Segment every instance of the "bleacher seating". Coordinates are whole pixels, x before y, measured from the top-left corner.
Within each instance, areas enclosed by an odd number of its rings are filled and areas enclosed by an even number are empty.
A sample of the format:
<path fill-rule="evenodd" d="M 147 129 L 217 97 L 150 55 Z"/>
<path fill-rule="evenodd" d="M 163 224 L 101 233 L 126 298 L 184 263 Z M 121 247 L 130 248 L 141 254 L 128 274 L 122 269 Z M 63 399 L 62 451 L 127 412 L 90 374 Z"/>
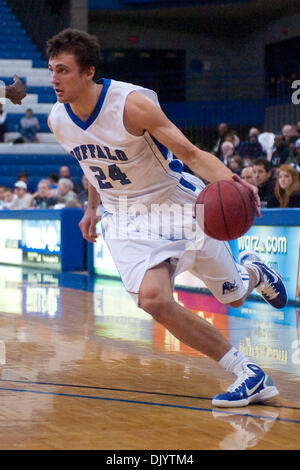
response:
<path fill-rule="evenodd" d="M 47 64 L 27 33 L 11 11 L 5 0 L 0 0 L 0 80 L 7 85 L 12 83 L 14 73 L 26 84 L 27 95 L 20 106 L 14 105 L 7 100 L 4 104 L 4 108 L 7 113 L 7 132 L 5 136 L 5 143 L 0 144 L 0 185 L 5 185 L 12 188 L 20 171 L 25 171 L 29 177 L 28 186 L 30 191 L 35 191 L 39 180 L 48 176 L 52 173 L 57 173 L 60 166 L 65 165 L 70 167 L 72 177 L 76 182 L 81 179 L 82 172 L 77 161 L 66 154 L 65 150 L 56 142 L 54 136 L 50 133 L 47 123 L 47 119 L 51 109 L 56 100 L 55 94 L 51 86 L 50 75 Z M 39 144 L 12 144 L 13 140 L 19 135 L 18 130 L 19 123 L 29 106 L 33 111 L 34 115 L 39 119 L 40 129 L 38 136 Z"/>
<path fill-rule="evenodd" d="M 82 175 L 82 171 L 77 161 L 67 154 L 57 154 L 34 152 L 36 153 L 24 153 L 20 151 L 20 153 L 0 153 L 0 185 L 4 185 L 8 187 L 13 187 L 16 180 L 17 174 L 21 171 L 25 171 L 29 177 L 28 182 L 28 190 L 34 192 L 40 179 L 48 177 L 51 173 L 58 173 L 60 166 L 67 165 L 70 169 L 71 176 L 75 183 L 79 185 Z M 19 145 L 14 145 L 13 148 L 19 148 L 23 146 Z M 31 150 L 34 145 L 40 145 L 38 144 L 31 144 Z M 48 151 L 49 153 L 52 149 L 50 147 Z M 5 146 L 7 144 L 1 144 Z M 28 150 L 28 144 L 26 149 Z"/>

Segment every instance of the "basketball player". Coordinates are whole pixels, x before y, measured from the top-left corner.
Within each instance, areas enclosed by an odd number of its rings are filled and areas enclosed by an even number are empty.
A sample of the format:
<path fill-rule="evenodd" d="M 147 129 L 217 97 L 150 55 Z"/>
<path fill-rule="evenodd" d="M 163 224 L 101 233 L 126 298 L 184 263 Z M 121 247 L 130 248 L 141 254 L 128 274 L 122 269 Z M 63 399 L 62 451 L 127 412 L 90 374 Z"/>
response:
<path fill-rule="evenodd" d="M 0 87 L 0 97 L 6 97 L 14 104 L 22 105 L 22 100 L 26 95 L 26 88 L 25 86 L 18 77 L 17 75 L 14 75 L 14 80 L 13 84 L 4 87 Z"/>
<path fill-rule="evenodd" d="M 228 407 L 245 406 L 253 402 L 265 400 L 278 394 L 276 387 L 265 372 L 231 345 L 215 327 L 175 302 L 173 295 L 174 278 L 179 273 L 188 270 L 200 278 L 219 301 L 233 307 L 240 307 L 253 288 L 257 288 L 267 302 L 277 308 L 282 308 L 287 300 L 285 288 L 279 276 L 263 264 L 255 254 L 243 253 L 241 266 L 235 263 L 227 243 L 218 241 L 204 235 L 200 249 L 191 249 L 191 240 L 186 236 L 177 239 L 161 230 L 158 237 L 147 236 L 147 215 L 130 210 L 137 204 L 149 207 L 156 203 L 168 206 L 189 204 L 195 207 L 196 198 L 205 184 L 195 176 L 182 172 L 182 161 L 172 158 L 174 153 L 196 174 L 210 182 L 233 178 L 231 171 L 216 157 L 195 147 L 165 115 L 160 108 L 155 92 L 138 86 L 105 78 L 95 81 L 95 71 L 98 63 L 99 47 L 96 38 L 83 32 L 68 29 L 61 32 L 48 41 L 47 48 L 53 88 L 58 98 L 50 113 L 48 123 L 57 140 L 80 164 L 89 182 L 88 195 L 88 206 L 80 223 L 80 227 L 84 238 L 91 242 L 96 242 L 96 227 L 100 199 L 106 211 L 101 220 L 102 233 L 114 260 L 125 287 L 141 308 L 166 327 L 176 338 L 213 359 L 238 377 L 226 393 L 214 397 L 212 405 Z M 129 212 L 128 223 L 119 236 L 115 236 L 121 216 L 120 197 L 126 197 Z M 256 187 L 244 183 L 253 191 L 259 213 L 259 200 Z"/>

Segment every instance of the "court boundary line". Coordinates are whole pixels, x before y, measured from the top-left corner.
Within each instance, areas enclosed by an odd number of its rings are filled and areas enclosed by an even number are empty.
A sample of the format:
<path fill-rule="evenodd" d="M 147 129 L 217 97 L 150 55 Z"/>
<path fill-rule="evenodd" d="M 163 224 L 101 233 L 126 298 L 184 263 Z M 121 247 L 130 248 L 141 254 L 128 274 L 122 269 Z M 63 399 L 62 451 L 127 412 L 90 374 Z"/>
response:
<path fill-rule="evenodd" d="M 228 414 L 232 415 L 249 417 L 261 419 L 266 419 L 272 421 L 286 422 L 296 424 L 300 424 L 300 420 L 296 420 L 285 418 L 265 416 L 263 415 L 256 415 L 248 413 L 244 413 L 234 412 L 231 410 L 226 410 L 218 408 L 208 408 L 192 407 L 184 405 L 177 405 L 143 401 L 113 398 L 109 397 L 101 397 L 84 395 L 61 393 L 57 392 L 43 391 L 31 390 L 8 388 L 0 387 L 0 391 L 6 391 L 28 393 L 38 394 L 45 395 L 58 396 L 70 398 L 80 398 L 115 402 L 122 403 L 137 404 L 151 406 L 156 406 L 170 408 L 180 409 L 190 411 L 196 411 L 211 412 L 216 411 L 222 414 Z"/>
<path fill-rule="evenodd" d="M 50 382 L 36 381 L 32 381 L 17 379 L 6 379 L 0 378 L 0 382 L 9 382 L 26 384 L 39 385 L 61 386 L 64 387 L 77 388 L 92 389 L 99 390 L 114 391 L 128 393 L 147 394 L 151 395 L 166 396 L 178 398 L 187 398 L 199 400 L 212 400 L 212 397 L 199 396 L 180 394 L 176 394 L 164 392 L 146 391 L 143 390 L 127 389 L 109 387 L 86 385 L 70 384 Z M 266 403 L 256 403 L 255 406 L 263 406 L 295 410 L 300 412 L 300 407 L 295 407 L 278 404 Z"/>
<path fill-rule="evenodd" d="M 209 397 L 201 397 L 160 392 L 156 392 L 125 389 L 114 388 L 95 386 L 54 383 L 49 382 L 17 380 L 4 379 L 0 379 L 0 382 L 9 382 L 36 385 L 45 385 L 66 387 L 75 388 L 82 388 L 98 390 L 115 391 L 129 393 L 149 394 L 161 396 L 166 396 L 178 398 L 188 398 L 202 400 L 213 400 Z M 232 413 L 232 411 L 228 411 L 221 408 L 211 408 L 207 409 L 195 407 L 191 407 L 184 405 L 158 404 L 154 402 L 146 402 L 134 400 L 122 399 L 115 399 L 107 397 L 95 397 L 84 395 L 68 394 L 60 392 L 48 392 L 31 390 L 32 393 L 36 393 L 66 396 L 84 398 L 91 398 L 123 402 L 146 404 L 151 404 L 159 406 L 170 406 L 170 407 L 195 410 L 210 411 L 216 410 L 221 412 Z M 262 406 L 295 410 L 300 412 L 300 408 L 296 407 L 290 407 L 282 405 L 262 403 L 255 403 L 255 406 Z M 0 390 L 19 391 L 27 392 L 27 390 L 17 389 L 8 389 L 0 386 Z M 244 416 L 263 417 L 252 414 L 235 413 L 238 415 Z M 296 424 L 300 424 L 300 420 L 296 420 Z"/>

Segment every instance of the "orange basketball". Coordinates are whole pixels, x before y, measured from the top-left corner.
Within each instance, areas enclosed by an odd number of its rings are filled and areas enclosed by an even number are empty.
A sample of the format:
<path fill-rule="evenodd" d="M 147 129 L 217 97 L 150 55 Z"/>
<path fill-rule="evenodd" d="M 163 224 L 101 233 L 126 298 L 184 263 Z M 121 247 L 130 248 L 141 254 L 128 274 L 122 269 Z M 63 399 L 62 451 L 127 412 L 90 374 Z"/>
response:
<path fill-rule="evenodd" d="M 196 204 L 204 204 L 204 220 L 203 229 L 206 234 L 215 239 L 227 241 L 235 239 L 246 233 L 253 224 L 256 212 L 254 196 L 250 189 L 238 182 L 227 180 L 222 180 L 210 184 L 203 190 L 199 194 Z"/>

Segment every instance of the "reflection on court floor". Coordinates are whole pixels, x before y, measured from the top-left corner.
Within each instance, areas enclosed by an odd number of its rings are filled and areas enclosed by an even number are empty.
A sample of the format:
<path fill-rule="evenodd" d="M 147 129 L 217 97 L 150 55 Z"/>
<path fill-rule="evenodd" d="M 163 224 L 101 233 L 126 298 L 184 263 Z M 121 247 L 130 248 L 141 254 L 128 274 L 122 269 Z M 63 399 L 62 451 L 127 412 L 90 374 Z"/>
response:
<path fill-rule="evenodd" d="M 232 383 L 232 378 L 209 358 L 181 343 L 151 317 L 135 305 L 118 280 L 93 278 L 85 274 L 40 272 L 16 267 L 0 266 L 0 407 L 5 435 L 0 443 L 0 449 L 272 449 L 300 449 L 300 395 L 299 391 L 300 369 L 300 306 L 288 305 L 280 312 L 257 300 L 249 300 L 240 309 L 226 308 L 206 292 L 192 292 L 177 290 L 174 294 L 177 301 L 218 328 L 231 343 L 270 371 L 280 391 L 280 398 L 268 404 L 229 410 L 211 408 L 211 396 Z"/>

